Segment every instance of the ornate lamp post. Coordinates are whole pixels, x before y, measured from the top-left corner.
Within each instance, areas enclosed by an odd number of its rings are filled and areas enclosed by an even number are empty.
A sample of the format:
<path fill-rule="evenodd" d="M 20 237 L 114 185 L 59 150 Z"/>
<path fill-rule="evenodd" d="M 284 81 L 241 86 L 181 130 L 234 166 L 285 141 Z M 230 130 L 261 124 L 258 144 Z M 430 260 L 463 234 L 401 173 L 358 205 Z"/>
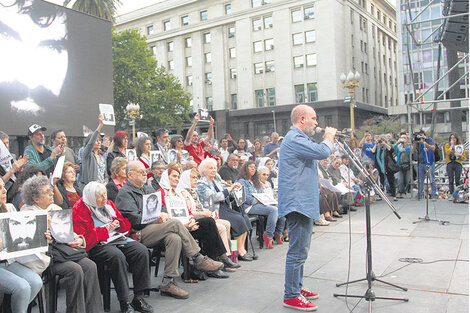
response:
<path fill-rule="evenodd" d="M 342 87 L 349 90 L 348 91 L 350 99 L 350 117 L 351 129 L 353 133 L 355 131 L 354 116 L 354 88 L 360 86 L 359 82 L 360 80 L 360 75 L 357 71 L 354 75 L 352 71 L 349 71 L 348 75 L 347 76 L 343 73 L 340 74 L 340 79 L 342 83 Z"/>
<path fill-rule="evenodd" d="M 126 111 L 128 115 L 131 119 L 132 131 L 133 140 L 135 140 L 135 120 L 140 110 L 140 106 L 139 104 L 129 103 L 126 107 Z"/>

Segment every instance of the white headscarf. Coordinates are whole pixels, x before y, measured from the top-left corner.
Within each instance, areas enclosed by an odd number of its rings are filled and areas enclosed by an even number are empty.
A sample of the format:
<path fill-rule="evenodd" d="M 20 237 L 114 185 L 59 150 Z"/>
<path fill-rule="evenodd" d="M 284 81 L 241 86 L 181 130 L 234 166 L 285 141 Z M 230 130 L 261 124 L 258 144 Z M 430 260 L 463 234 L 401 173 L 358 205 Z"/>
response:
<path fill-rule="evenodd" d="M 102 214 L 99 209 L 96 200 L 96 191 L 99 185 L 104 186 L 97 182 L 93 181 L 88 183 L 85 187 L 83 191 L 83 200 L 86 205 L 95 216 L 102 222 L 106 224 L 111 222 L 116 216 L 113 208 L 108 204 L 105 205 L 104 210 L 106 214 Z"/>
<path fill-rule="evenodd" d="M 186 170 L 181 174 L 177 188 L 177 191 L 180 191 L 185 189 L 189 189 L 193 190 L 193 188 L 191 186 L 191 180 L 190 182 L 191 176 L 191 171 L 193 170 Z"/>
<path fill-rule="evenodd" d="M 267 157 L 264 157 L 260 158 L 260 159 L 258 167 L 267 166 L 265 165 L 269 159 L 270 160 L 272 159 L 268 157 Z"/>
<path fill-rule="evenodd" d="M 172 188 L 170 184 L 168 170 L 165 170 L 162 174 L 159 184 L 161 188 L 162 188 L 165 190 L 165 194 L 166 196 L 170 196 L 171 194 L 171 189 L 177 196 L 182 197 L 184 197 L 183 196 L 178 188 Z"/>

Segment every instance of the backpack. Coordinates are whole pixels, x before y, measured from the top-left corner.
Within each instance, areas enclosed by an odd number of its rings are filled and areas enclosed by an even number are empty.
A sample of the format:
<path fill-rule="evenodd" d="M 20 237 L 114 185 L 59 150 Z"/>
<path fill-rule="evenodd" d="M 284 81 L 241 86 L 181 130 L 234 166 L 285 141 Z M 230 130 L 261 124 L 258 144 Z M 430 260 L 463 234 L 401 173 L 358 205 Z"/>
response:
<path fill-rule="evenodd" d="M 442 152 L 440 148 L 437 144 L 438 143 L 435 143 L 434 158 L 434 162 L 438 162 L 438 161 L 442 160 Z"/>
<path fill-rule="evenodd" d="M 409 169 L 410 168 L 410 164 L 409 155 L 404 151 L 400 154 L 399 161 L 399 166 L 401 170 L 405 170 L 405 171 Z"/>

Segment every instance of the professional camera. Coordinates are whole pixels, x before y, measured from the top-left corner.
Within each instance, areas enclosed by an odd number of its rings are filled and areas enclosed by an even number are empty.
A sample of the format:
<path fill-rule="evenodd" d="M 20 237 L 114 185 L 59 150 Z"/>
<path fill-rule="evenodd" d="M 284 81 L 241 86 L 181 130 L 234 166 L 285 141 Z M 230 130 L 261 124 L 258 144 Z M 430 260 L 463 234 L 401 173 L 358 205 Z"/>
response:
<path fill-rule="evenodd" d="M 422 141 L 420 140 L 427 138 L 420 133 L 414 133 L 413 136 L 413 141 Z"/>

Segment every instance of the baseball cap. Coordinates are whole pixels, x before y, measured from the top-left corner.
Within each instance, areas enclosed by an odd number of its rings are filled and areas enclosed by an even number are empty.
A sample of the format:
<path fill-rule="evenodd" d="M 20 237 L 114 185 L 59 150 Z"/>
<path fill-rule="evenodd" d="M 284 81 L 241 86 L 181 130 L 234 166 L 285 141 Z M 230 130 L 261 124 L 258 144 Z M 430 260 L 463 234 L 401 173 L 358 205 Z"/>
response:
<path fill-rule="evenodd" d="M 46 128 L 41 126 L 37 124 L 35 124 L 31 125 L 28 129 L 28 136 L 32 136 L 33 134 L 39 130 L 45 131 L 47 130 Z"/>

